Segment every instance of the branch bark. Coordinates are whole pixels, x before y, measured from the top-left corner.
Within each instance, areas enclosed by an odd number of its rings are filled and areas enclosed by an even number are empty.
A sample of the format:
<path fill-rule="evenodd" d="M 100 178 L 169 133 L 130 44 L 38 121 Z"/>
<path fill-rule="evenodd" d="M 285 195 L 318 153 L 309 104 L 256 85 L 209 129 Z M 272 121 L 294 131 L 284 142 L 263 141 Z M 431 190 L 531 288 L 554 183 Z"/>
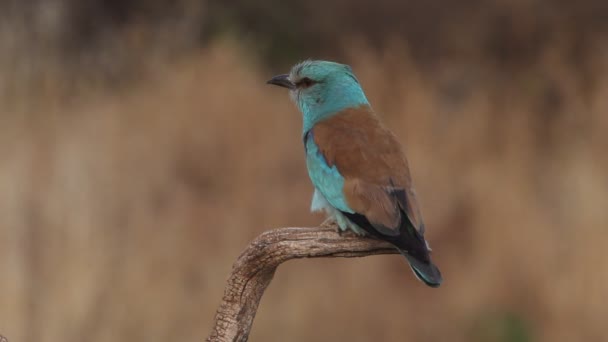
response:
<path fill-rule="evenodd" d="M 302 258 L 335 257 L 361 257 L 380 254 L 398 254 L 397 250 L 388 243 L 368 237 L 360 237 L 350 233 L 338 234 L 334 226 L 323 226 L 314 228 L 279 228 L 265 232 L 252 241 L 235 262 L 227 283 L 222 301 L 216 313 L 211 335 L 205 340 L 209 342 L 247 341 L 250 331 L 259 303 L 266 288 L 270 283 L 278 266 L 287 260 Z"/>

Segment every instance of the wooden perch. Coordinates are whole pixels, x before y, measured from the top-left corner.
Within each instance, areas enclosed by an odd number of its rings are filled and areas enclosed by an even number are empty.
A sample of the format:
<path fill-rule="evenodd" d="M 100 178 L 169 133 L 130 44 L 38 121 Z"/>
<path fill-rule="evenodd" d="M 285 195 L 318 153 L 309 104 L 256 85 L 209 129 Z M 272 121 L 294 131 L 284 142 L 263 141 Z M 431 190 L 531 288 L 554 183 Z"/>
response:
<path fill-rule="evenodd" d="M 335 226 L 323 226 L 315 228 L 280 228 L 265 232 L 252 241 L 236 261 L 229 276 L 222 301 L 216 313 L 211 333 L 206 342 L 247 341 L 254 318 L 261 298 L 266 288 L 270 283 L 278 266 L 288 260 L 300 258 L 337 257 L 361 257 L 380 254 L 398 254 L 397 250 L 388 243 L 370 238 L 357 236 L 351 233 L 337 234 Z"/>

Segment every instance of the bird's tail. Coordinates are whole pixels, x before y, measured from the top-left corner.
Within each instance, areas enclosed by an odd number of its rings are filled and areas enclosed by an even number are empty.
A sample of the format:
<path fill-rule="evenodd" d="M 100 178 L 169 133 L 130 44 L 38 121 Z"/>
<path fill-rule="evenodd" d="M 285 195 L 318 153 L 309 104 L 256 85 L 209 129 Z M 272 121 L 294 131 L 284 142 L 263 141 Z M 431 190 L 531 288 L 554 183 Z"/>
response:
<path fill-rule="evenodd" d="M 397 233 L 396 234 L 388 228 L 380 229 L 369 222 L 365 216 L 358 214 L 354 214 L 341 212 L 350 220 L 365 230 L 371 235 L 393 244 L 408 261 L 416 277 L 421 281 L 427 285 L 435 288 L 440 286 L 443 279 L 438 267 L 433 264 L 430 258 L 430 249 L 424 237 L 412 224 L 407 217 L 406 213 L 402 212 L 402 219 Z M 387 230 L 391 234 L 386 234 Z"/>
<path fill-rule="evenodd" d="M 440 271 L 437 266 L 435 266 L 429 258 L 428 261 L 421 260 L 411 255 L 406 251 L 400 250 L 401 254 L 407 259 L 413 272 L 418 279 L 427 285 L 434 288 L 439 287 L 441 284 L 443 279 Z"/>

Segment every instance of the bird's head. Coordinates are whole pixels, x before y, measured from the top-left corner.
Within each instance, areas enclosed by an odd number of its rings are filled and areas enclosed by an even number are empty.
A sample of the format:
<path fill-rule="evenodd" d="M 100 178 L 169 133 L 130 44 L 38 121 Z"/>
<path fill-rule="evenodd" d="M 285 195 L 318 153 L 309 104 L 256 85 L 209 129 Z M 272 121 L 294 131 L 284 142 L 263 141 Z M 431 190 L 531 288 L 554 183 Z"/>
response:
<path fill-rule="evenodd" d="M 333 62 L 309 60 L 295 65 L 288 74 L 277 75 L 266 83 L 289 88 L 291 96 L 303 115 L 304 131 L 308 131 L 316 123 L 335 114 L 344 109 L 369 104 L 361 87 L 350 66 Z"/>

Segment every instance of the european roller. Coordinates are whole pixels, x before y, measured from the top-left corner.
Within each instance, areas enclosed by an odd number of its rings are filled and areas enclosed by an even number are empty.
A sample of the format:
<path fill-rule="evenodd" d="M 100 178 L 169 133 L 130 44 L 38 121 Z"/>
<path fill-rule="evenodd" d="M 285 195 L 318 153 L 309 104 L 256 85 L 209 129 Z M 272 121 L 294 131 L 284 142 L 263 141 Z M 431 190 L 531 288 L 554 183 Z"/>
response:
<path fill-rule="evenodd" d="M 289 89 L 291 97 L 301 112 L 303 119 L 302 137 L 305 149 L 308 174 L 315 188 L 311 206 L 311 211 L 323 211 L 337 223 L 339 231 L 351 230 L 360 235 L 370 235 L 393 244 L 407 260 L 417 278 L 430 287 L 439 287 L 442 281 L 441 273 L 431 260 L 429 246 L 424 237 L 425 229 L 410 174 L 407 160 L 400 144 L 393 133 L 385 127 L 371 107 L 358 80 L 349 66 L 329 61 L 305 61 L 294 66 L 289 73 L 273 77 L 267 83 Z"/>

